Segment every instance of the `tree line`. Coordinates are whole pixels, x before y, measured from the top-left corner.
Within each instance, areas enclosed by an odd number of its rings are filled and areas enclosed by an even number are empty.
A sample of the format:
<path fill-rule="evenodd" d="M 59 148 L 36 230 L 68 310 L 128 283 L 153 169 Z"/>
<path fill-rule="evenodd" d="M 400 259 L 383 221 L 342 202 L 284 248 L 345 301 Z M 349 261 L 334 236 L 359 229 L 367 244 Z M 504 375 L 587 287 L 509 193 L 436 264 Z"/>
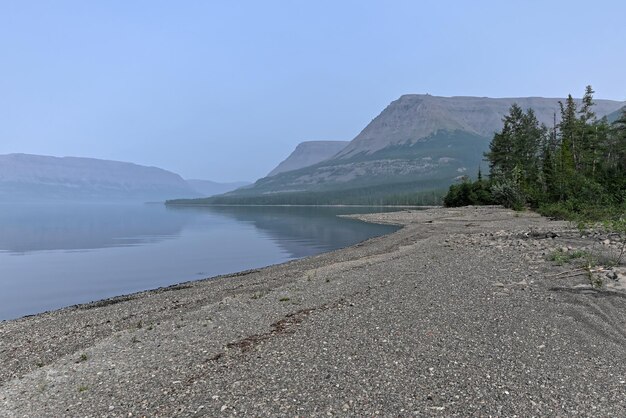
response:
<path fill-rule="evenodd" d="M 479 169 L 477 181 L 466 179 L 460 184 L 452 185 L 444 199 L 445 206 L 459 206 L 471 204 L 499 204 L 516 209 L 531 207 L 547 215 L 562 218 L 582 217 L 587 218 L 600 218 L 622 216 L 626 211 L 626 108 L 615 122 L 609 123 L 606 117 L 598 118 L 594 112 L 593 89 L 588 85 L 579 106 L 570 94 L 564 102 L 560 102 L 560 116 L 558 124 L 556 114 L 551 128 L 539 123 L 532 109 L 524 110 L 514 103 L 503 120 L 503 129 L 495 134 L 485 155 L 490 170 L 488 179 L 484 179 Z"/>
<path fill-rule="evenodd" d="M 419 190 L 419 186 L 412 183 L 399 183 L 332 191 L 319 191 L 276 193 L 260 195 L 243 196 L 239 195 L 223 195 L 206 198 L 169 200 L 165 204 L 176 205 L 357 205 L 380 206 L 392 206 L 396 205 L 419 206 L 440 205 L 446 190 L 440 189 Z"/>

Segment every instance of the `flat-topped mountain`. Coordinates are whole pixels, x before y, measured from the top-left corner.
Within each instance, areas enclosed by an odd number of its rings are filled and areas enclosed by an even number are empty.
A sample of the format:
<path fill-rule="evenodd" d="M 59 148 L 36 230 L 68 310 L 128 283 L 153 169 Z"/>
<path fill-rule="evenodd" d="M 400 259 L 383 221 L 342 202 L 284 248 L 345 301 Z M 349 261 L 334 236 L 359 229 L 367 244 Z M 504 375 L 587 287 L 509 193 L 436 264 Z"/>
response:
<path fill-rule="evenodd" d="M 158 201 L 170 198 L 197 197 L 202 196 L 194 190 L 177 174 L 159 168 L 143 166 L 131 163 L 88 158 L 68 157 L 58 157 L 23 154 L 0 155 L 0 201 L 62 200 L 79 201 Z"/>
<path fill-rule="evenodd" d="M 524 109 L 533 109 L 539 121 L 551 127 L 556 116 L 558 123 L 560 112 L 559 102 L 566 99 L 533 97 L 521 98 L 451 97 L 412 94 L 403 96 L 393 102 L 360 133 L 337 157 L 344 158 L 363 153 L 370 154 L 390 146 L 411 143 L 435 134 L 439 131 L 461 131 L 487 138 L 491 138 L 495 132 L 502 128 L 502 118 L 507 115 L 512 104 L 516 103 Z M 624 103 L 608 100 L 596 100 L 594 110 L 598 116 L 604 116 L 620 108 Z M 579 105 L 581 100 L 576 100 Z"/>
<path fill-rule="evenodd" d="M 369 197 L 398 195 L 445 188 L 461 176 L 476 175 L 494 133 L 502 129 L 504 116 L 508 114 L 512 104 L 516 103 L 524 109 L 532 108 L 539 121 L 550 127 L 559 122 L 560 108 L 558 102 L 566 99 L 533 97 L 523 98 L 444 97 L 415 94 L 402 96 L 390 104 L 359 133 L 350 143 L 333 157 L 303 168 L 282 172 L 260 179 L 252 186 L 213 198 L 215 203 L 364 203 L 363 196 L 368 196 L 367 203 L 379 202 Z M 595 100 L 594 111 L 599 118 L 619 110 L 626 103 L 607 100 Z"/>
<path fill-rule="evenodd" d="M 298 144 L 292 153 L 267 175 L 269 177 L 280 173 L 299 169 L 313 165 L 328 159 L 334 156 L 349 144 L 349 141 L 308 141 Z"/>

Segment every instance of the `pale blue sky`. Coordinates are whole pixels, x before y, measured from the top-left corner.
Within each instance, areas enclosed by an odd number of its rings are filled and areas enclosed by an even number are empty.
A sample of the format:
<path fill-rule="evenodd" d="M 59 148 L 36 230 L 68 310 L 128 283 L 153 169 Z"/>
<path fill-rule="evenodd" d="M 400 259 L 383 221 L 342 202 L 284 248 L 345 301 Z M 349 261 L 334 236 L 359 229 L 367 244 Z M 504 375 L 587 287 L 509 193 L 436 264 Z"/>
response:
<path fill-rule="evenodd" d="M 406 93 L 503 97 L 581 95 L 586 84 L 593 84 L 599 98 L 626 100 L 626 1 L 440 1 L 164 1 L 0 0 L 0 154 L 13 152 L 83 156 L 128 161 L 170 169 L 186 177 L 223 181 L 256 179 L 266 174 L 302 140 L 350 140 L 391 101 Z"/>

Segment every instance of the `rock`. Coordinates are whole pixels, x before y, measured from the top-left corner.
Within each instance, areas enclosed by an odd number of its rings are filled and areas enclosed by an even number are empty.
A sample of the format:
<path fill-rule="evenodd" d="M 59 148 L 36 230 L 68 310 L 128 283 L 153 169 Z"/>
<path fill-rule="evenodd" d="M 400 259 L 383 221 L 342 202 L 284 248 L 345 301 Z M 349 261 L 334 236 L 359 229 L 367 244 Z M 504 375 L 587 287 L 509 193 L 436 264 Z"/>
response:
<path fill-rule="evenodd" d="M 614 271 L 610 270 L 608 271 L 607 271 L 605 275 L 608 279 L 616 281 L 619 279 L 618 276 L 618 274 Z"/>

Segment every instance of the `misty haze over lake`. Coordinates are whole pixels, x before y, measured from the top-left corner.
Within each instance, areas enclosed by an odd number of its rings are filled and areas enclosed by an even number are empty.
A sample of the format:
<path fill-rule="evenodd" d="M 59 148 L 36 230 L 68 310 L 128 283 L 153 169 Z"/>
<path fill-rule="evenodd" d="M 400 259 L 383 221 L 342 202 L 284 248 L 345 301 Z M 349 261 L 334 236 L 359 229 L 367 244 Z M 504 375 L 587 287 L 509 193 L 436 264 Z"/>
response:
<path fill-rule="evenodd" d="M 0 320 L 7 319 L 114 296 L 283 262 L 351 245 L 369 238 L 394 231 L 396 227 L 368 224 L 335 216 L 341 214 L 380 211 L 380 208 L 248 207 L 168 207 L 158 204 L 117 205 L 113 204 L 60 204 L 32 205 L 2 204 L 0 211 Z"/>

